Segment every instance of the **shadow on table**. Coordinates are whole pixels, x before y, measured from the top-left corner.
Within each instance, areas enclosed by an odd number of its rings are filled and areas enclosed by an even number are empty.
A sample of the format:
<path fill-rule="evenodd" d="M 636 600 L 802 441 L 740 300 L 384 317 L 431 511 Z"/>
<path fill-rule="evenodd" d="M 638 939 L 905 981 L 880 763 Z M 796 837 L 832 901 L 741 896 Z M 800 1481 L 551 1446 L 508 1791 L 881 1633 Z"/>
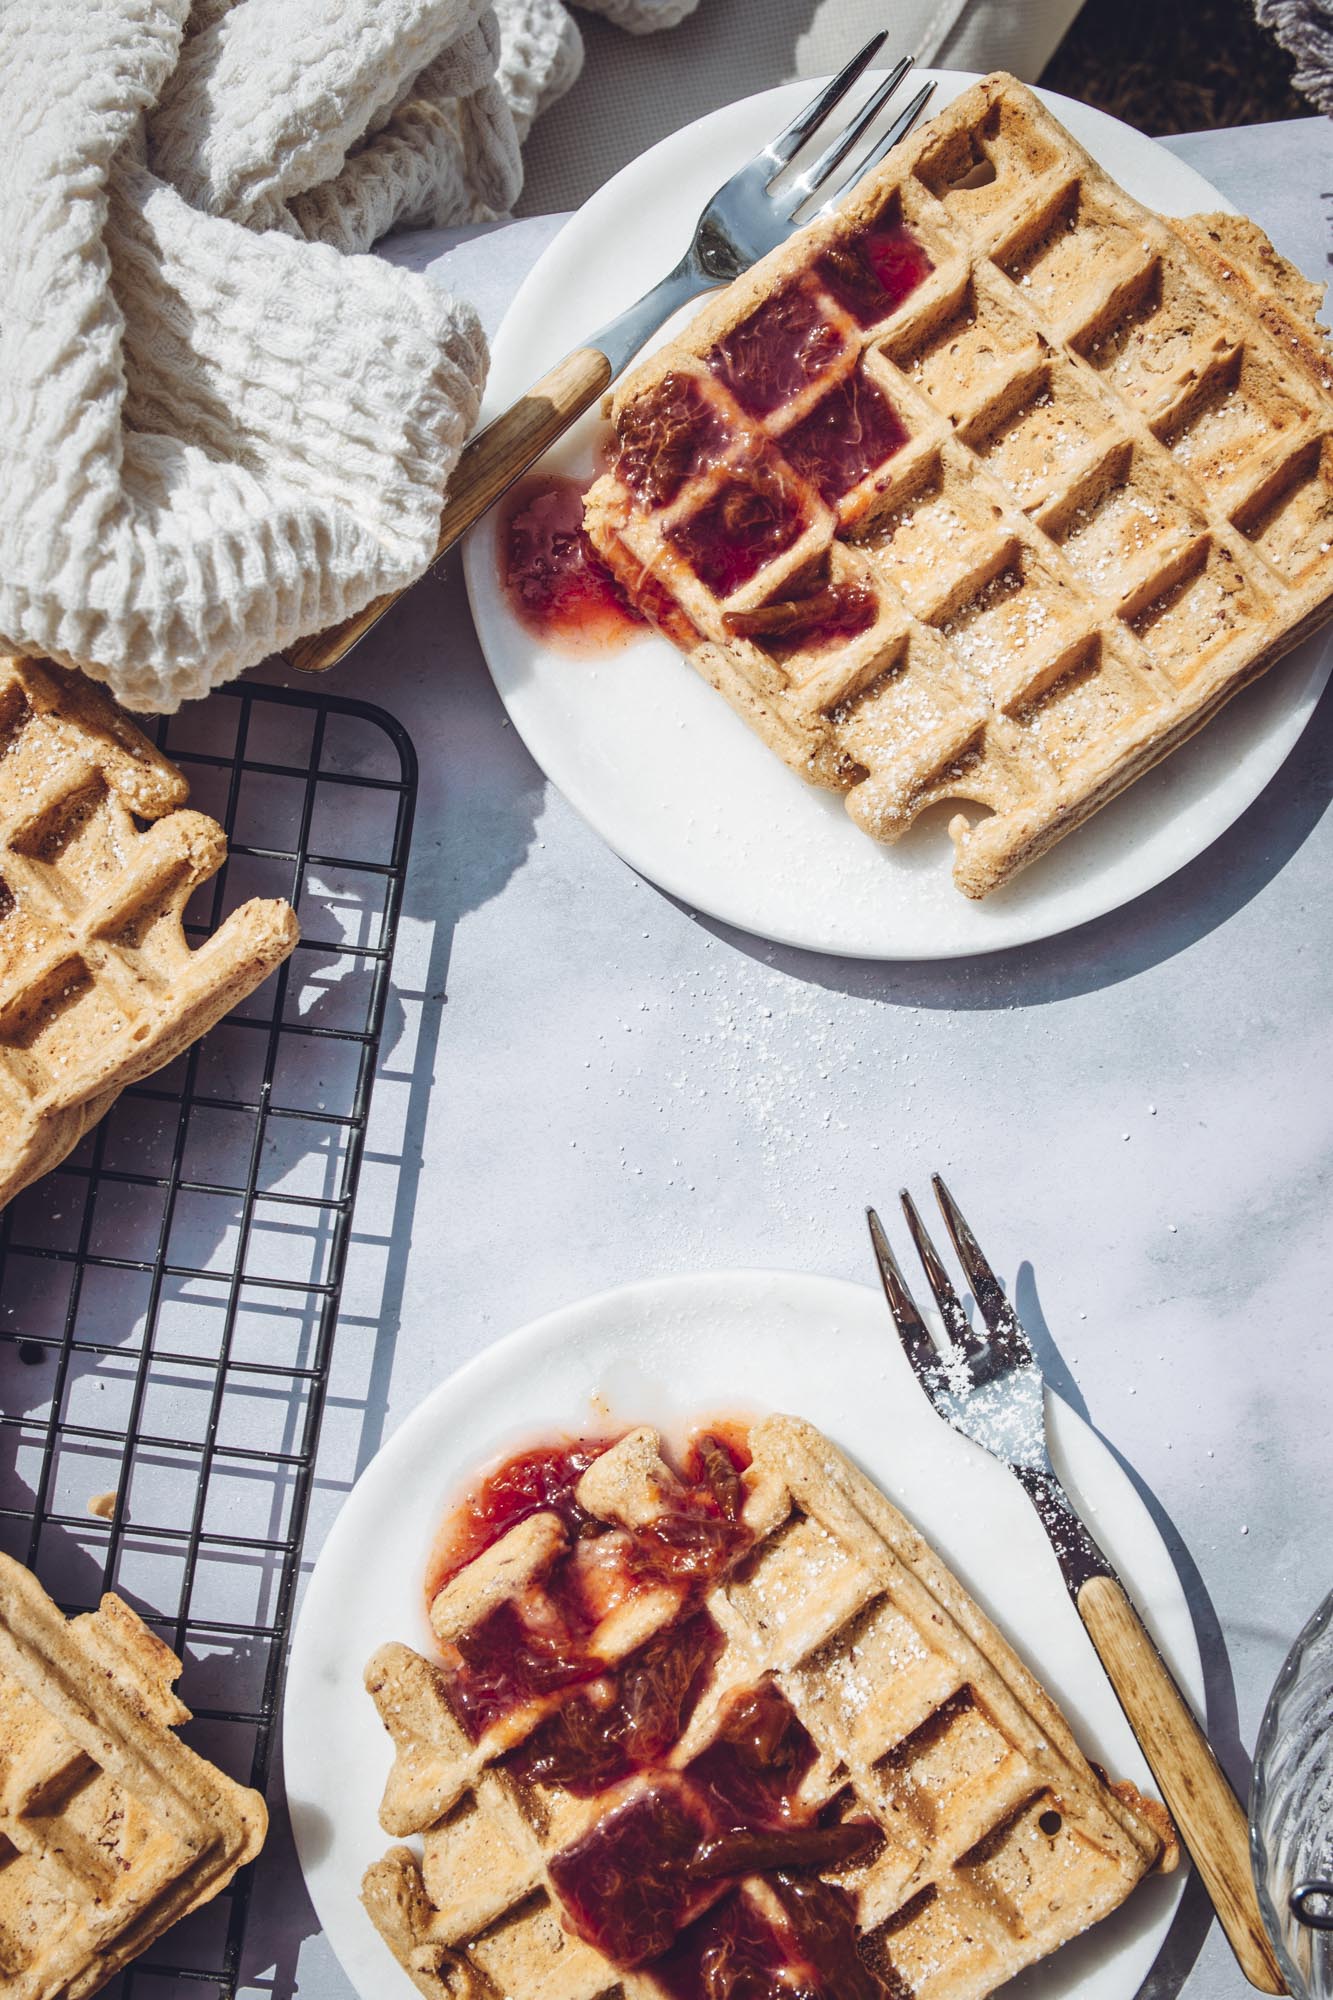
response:
<path fill-rule="evenodd" d="M 424 966 L 406 967 L 400 950 L 394 992 L 415 1024 L 401 1051 L 382 1065 L 379 1082 L 400 1094 L 393 1121 L 399 1137 L 393 1217 L 387 1231 L 382 1289 L 374 1307 L 378 1328 L 372 1373 L 366 1385 L 354 1476 L 358 1476 L 382 1443 L 394 1349 L 401 1323 L 407 1262 L 416 1226 L 437 1227 L 433 1219 L 417 1216 L 427 1117 L 435 1085 L 436 1053 L 446 1027 L 450 965 L 458 923 L 500 894 L 532 846 L 547 787 L 513 728 L 504 723 L 497 696 L 476 652 L 457 556 L 405 599 L 382 634 L 387 680 L 401 674 L 401 661 L 425 660 L 425 672 L 439 672 L 443 755 L 419 745 L 418 839 L 414 842 L 401 919 L 402 931 L 429 940 Z M 441 632 L 461 635 L 458 671 L 441 644 Z"/>
<path fill-rule="evenodd" d="M 677 904 L 711 933 L 752 958 L 833 991 L 915 1007 L 971 1011 L 1042 1005 L 1115 985 L 1183 952 L 1233 917 L 1279 874 L 1321 821 L 1333 795 L 1333 689 L 1323 694 L 1298 744 L 1258 798 L 1224 834 L 1193 861 L 1152 890 L 1102 918 L 1039 943 L 966 959 L 897 963 L 842 959 L 769 943 Z"/>
<path fill-rule="evenodd" d="M 1049 1387 L 1087 1423 L 1126 1475 L 1148 1511 L 1168 1551 L 1186 1599 L 1200 1652 L 1206 1703 L 1206 1727 L 1209 1740 L 1239 1798 L 1248 1799 L 1252 1763 L 1240 1737 L 1235 1683 L 1220 1622 L 1198 1567 L 1165 1508 L 1138 1471 L 1094 1423 L 1085 1400 L 1052 1335 L 1042 1308 L 1033 1266 L 1025 1261 L 1018 1267 L 1013 1288 L 1013 1301 Z M 1179 1910 L 1138 2000 L 1173 2000 L 1198 1957 L 1213 1920 L 1212 1907 L 1196 1873 L 1191 1874 Z"/>
<path fill-rule="evenodd" d="M 581 74 L 571 90 L 541 115 L 524 147 L 525 184 L 515 208 L 521 217 L 579 206 L 628 162 L 653 145 L 729 101 L 784 83 L 798 74 L 802 46 L 815 21 L 822 0 L 763 0 L 762 9 L 744 6 L 701 6 L 664 35 L 627 35 L 618 27 L 581 12 L 578 17 L 585 53 Z M 852 53 L 844 34 L 834 39 L 834 69 Z"/>

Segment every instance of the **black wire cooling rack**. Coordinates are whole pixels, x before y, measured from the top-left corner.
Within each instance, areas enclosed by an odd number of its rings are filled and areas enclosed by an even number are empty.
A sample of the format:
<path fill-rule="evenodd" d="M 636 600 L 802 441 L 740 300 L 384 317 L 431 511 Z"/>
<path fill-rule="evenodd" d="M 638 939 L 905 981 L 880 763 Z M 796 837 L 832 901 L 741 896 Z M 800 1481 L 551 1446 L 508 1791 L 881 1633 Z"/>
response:
<path fill-rule="evenodd" d="M 156 738 L 190 778 L 192 803 L 223 821 L 230 840 L 228 863 L 187 910 L 187 933 L 203 934 L 250 895 L 285 895 L 299 910 L 303 940 L 277 975 L 174 1064 L 125 1094 L 70 1158 L 0 1213 L 0 1546 L 30 1565 L 67 1613 L 92 1608 L 105 1589 L 116 1589 L 186 1662 L 180 1690 L 196 1717 L 185 1736 L 234 1775 L 263 1789 L 269 1773 L 278 1699 L 389 983 L 415 801 L 417 768 L 411 742 L 393 718 L 363 703 L 248 684 L 159 723 Z M 243 1869 L 228 1894 L 176 1927 L 109 1990 L 115 1995 L 234 1995 L 254 1870 Z"/>

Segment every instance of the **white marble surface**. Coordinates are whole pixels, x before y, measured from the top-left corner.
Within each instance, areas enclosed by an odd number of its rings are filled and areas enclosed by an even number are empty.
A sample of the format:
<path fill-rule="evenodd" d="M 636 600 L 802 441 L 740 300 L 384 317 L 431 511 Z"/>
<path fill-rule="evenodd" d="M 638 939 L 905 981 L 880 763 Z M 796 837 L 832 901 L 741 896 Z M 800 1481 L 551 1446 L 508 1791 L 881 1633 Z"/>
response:
<path fill-rule="evenodd" d="M 833 961 L 776 948 L 700 920 L 627 870 L 548 786 L 507 724 L 473 639 L 456 560 L 450 561 L 329 678 L 331 688 L 384 704 L 410 728 L 421 762 L 420 801 L 395 984 L 307 1548 L 311 1559 L 350 1479 L 429 1386 L 501 1333 L 556 1304 L 638 1275 L 706 1267 L 770 1265 L 870 1279 L 862 1206 L 945 1170 L 1045 1348 L 1055 1382 L 1124 1456 L 1166 1532 L 1194 1606 L 1208 1668 L 1213 1739 L 1238 1782 L 1281 1656 L 1330 1581 L 1329 1417 L 1333 1364 L 1325 1299 L 1331 1259 L 1328 909 L 1333 827 L 1326 813 L 1333 706 L 1327 698 L 1282 774 L 1229 834 L 1181 874 L 1124 911 L 1050 943 L 987 959 L 903 968 Z M 1170 142 L 1320 277 L 1331 243 L 1333 132 L 1315 120 Z M 305 1903 L 280 1810 L 256 1891 L 245 1990 L 347 2000 L 350 1993 Z M 1247 1989 L 1194 1892 L 1148 1991 L 1195 2000 L 1236 2000 Z M 445 266 L 494 316 L 555 224 L 541 218 L 454 251 Z M 416 242 L 397 252 L 429 263 L 438 246 Z M 379 1635 L 348 1634 L 368 1654 Z"/>

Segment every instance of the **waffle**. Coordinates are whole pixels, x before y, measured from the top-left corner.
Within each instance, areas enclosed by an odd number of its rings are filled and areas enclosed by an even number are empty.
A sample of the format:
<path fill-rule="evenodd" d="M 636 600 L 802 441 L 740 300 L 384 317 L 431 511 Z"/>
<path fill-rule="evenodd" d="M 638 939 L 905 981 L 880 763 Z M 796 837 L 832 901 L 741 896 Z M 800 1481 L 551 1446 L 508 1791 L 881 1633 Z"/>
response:
<path fill-rule="evenodd" d="M 264 979 L 296 944 L 297 919 L 283 901 L 253 901 L 234 912 L 204 944 L 192 952 L 182 930 L 182 909 L 194 888 L 215 874 L 226 854 L 225 835 L 213 819 L 180 808 L 188 790 L 181 775 L 96 688 L 68 669 L 0 657 L 0 1206 L 65 1156 L 127 1086 L 168 1063 Z"/>
<path fill-rule="evenodd" d="M 705 1769 L 741 1691 L 776 1687 L 814 1744 L 798 1793 L 803 1807 L 874 1824 L 883 1842 L 824 1881 L 851 1901 L 856 1974 L 818 1984 L 832 1999 L 975 2000 L 1118 1906 L 1147 1871 L 1174 1859 L 1163 1809 L 1115 1791 L 1086 1763 L 1057 1707 L 905 1518 L 810 1424 L 775 1416 L 752 1429 L 742 1522 L 755 1538 L 747 1555 L 709 1588 L 705 1604 L 721 1636 L 707 1680 L 666 1763 L 676 1772 Z M 696 2000 L 719 1991 L 676 1955 L 623 1969 L 573 1929 L 555 1884 L 569 1881 L 569 1861 L 663 1778 L 640 1773 L 591 1798 L 534 1778 L 504 1754 L 530 1738 L 546 1711 L 539 1699 L 491 1724 L 477 1741 L 462 1725 L 440 1668 L 399 1642 L 377 1652 L 365 1677 L 396 1750 L 380 1813 L 386 1833 L 421 1836 L 421 1854 L 399 1844 L 366 1871 L 362 1899 L 386 1941 L 428 2000 Z M 434 1601 L 431 1620 L 443 1640 L 455 1639 L 539 1580 L 561 1538 L 546 1513 L 527 1518 L 462 1571 Z M 576 1491 L 583 1508 L 607 1521 L 643 1519 L 671 1474 L 659 1459 L 655 1432 L 638 1430 L 597 1458 Z M 624 1661 L 672 1614 L 650 1595 L 611 1612 L 597 1628 L 598 1655 Z M 755 1876 L 728 1890 L 745 1919 L 783 1931 L 782 1905 L 769 1879 Z"/>
<path fill-rule="evenodd" d="M 171 1690 L 182 1663 L 115 1594 L 104 1595 L 98 1610 L 67 1621 L 29 1572 L 12 1559 L 0 1555 L 0 1988 L 8 2000 L 84 2000 L 184 1914 L 217 1895 L 263 1844 L 267 1814 L 261 1796 L 236 1784 L 179 1741 L 172 1730 L 191 1716 Z"/>
<path fill-rule="evenodd" d="M 586 496 L 586 532 L 629 595 L 797 774 L 842 793 L 853 820 L 875 839 L 894 842 L 928 806 L 952 800 L 955 885 L 973 898 L 988 894 L 1150 768 L 1333 611 L 1333 370 L 1312 316 L 1319 297 L 1252 226 L 1221 216 L 1170 222 L 1121 191 L 1024 86 L 1000 74 L 976 84 L 887 158 L 836 216 L 803 230 L 710 302 L 685 331 L 625 378 L 612 403 L 618 456 Z"/>

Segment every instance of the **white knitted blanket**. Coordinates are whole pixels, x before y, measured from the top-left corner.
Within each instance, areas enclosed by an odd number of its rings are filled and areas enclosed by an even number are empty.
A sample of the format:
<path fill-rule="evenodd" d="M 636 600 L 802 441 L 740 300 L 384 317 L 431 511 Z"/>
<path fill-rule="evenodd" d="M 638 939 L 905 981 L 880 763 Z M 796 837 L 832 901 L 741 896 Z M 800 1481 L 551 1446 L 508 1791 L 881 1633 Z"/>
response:
<path fill-rule="evenodd" d="M 135 709 L 168 710 L 420 574 L 432 553 L 444 485 L 476 415 L 487 355 L 476 315 L 417 276 L 361 254 L 390 228 L 486 220 L 509 209 L 521 185 L 520 141 L 536 113 L 576 77 L 582 53 L 576 27 L 554 0 L 250 0 L 5 0 L 0 9 L 0 504 L 0 644 L 82 666 Z M 632 31 L 673 23 L 696 0 L 584 0 Z"/>

